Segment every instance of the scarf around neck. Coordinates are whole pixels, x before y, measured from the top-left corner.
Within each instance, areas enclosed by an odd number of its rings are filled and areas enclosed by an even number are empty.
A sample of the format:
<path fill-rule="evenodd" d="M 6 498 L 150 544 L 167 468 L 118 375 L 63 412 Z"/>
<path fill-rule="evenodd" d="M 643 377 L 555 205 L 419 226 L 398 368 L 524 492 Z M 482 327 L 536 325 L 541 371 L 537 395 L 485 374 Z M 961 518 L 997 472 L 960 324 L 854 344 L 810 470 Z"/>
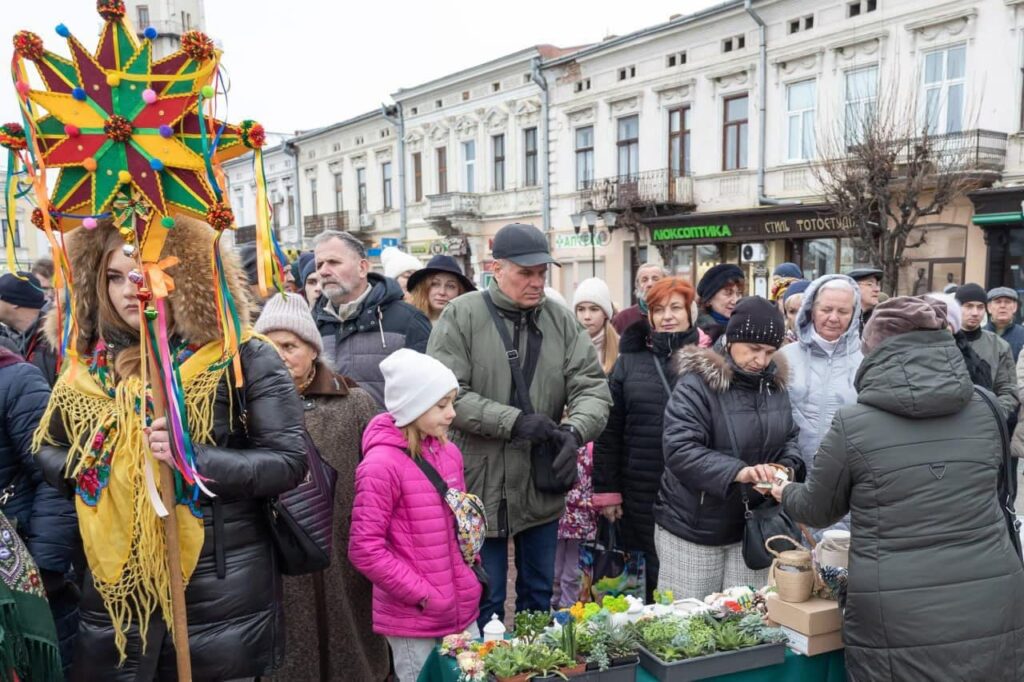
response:
<path fill-rule="evenodd" d="M 167 624 L 172 623 L 170 585 L 163 520 L 157 515 L 151 496 L 158 494 L 157 460 L 149 453 L 142 429 L 153 421 L 152 393 L 139 376 L 127 376 L 115 382 L 106 345 L 101 341 L 93 355 L 79 358 L 79 365 L 61 373 L 32 442 L 35 453 L 44 445 L 67 447 L 65 475 L 75 481 L 75 500 L 79 528 L 93 582 L 112 621 L 116 646 L 123 662 L 126 658 L 127 630 L 137 624 L 143 643 L 152 616 L 158 609 Z M 212 443 L 214 404 L 219 384 L 229 376 L 233 357 L 225 357 L 220 340 L 198 347 L 179 344 L 174 350 L 174 364 L 181 380 L 190 435 L 194 443 Z M 182 573 L 187 584 L 198 562 L 204 540 L 204 527 L 197 492 L 175 472 L 175 490 Z M 68 442 L 61 442 L 50 426 L 54 423 L 62 426 Z M 247 331 L 242 342 L 252 337 Z"/>

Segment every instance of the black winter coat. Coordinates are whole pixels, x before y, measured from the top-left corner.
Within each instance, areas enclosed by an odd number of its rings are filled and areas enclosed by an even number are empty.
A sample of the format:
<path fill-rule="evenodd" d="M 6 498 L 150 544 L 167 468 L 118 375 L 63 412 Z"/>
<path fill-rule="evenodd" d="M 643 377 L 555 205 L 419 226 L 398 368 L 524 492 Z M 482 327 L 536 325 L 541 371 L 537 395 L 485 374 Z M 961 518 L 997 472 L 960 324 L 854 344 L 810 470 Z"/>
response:
<path fill-rule="evenodd" d="M 42 574 L 60 640 L 61 656 L 66 666 L 70 663 L 75 634 L 78 626 L 76 589 L 65 581 L 76 547 L 78 530 L 74 504 L 46 482 L 31 450 L 33 434 L 45 410 L 50 393 L 49 386 L 38 369 L 3 348 L 0 354 L 0 490 L 5 490 L 14 483 L 13 495 L 3 508 L 4 514 L 14 523 Z"/>
<path fill-rule="evenodd" d="M 905 333 L 885 339 L 864 361 L 857 375 L 858 404 L 840 407 L 819 449 L 806 485 L 789 485 L 783 489 L 782 504 L 794 520 L 822 528 L 850 512 L 852 537 L 849 558 L 849 579 L 843 631 L 848 679 L 854 682 L 922 680 L 1007 682 L 1024 680 L 1024 568 L 1013 547 L 996 492 L 1004 463 L 997 417 L 973 387 L 961 355 L 947 330 Z"/>
<path fill-rule="evenodd" d="M 403 300 L 404 294 L 396 281 L 371 272 L 367 277 L 371 290 L 355 315 L 343 322 L 325 308 L 328 301 L 327 296 L 321 296 L 313 310 L 313 315 L 323 340 L 325 357 L 336 372 L 352 379 L 371 394 L 380 406 L 384 405 L 384 380 L 379 368 L 380 362 L 396 350 L 406 347 L 424 354 L 431 331 L 431 323 L 423 313 Z"/>
<path fill-rule="evenodd" d="M 666 467 L 655 507 L 655 520 L 662 528 L 683 539 L 701 545 L 718 546 L 736 543 L 742 539 L 745 518 L 740 486 L 733 481 L 742 468 L 759 463 L 777 463 L 793 469 L 796 480 L 803 480 L 805 467 L 798 448 L 798 428 L 794 423 L 790 401 L 784 386 L 790 370 L 779 353 L 762 375 L 752 375 L 738 370 L 729 358 L 707 349 L 686 348 L 677 355 L 676 366 L 679 377 L 665 412 L 664 449 Z M 734 455 L 728 428 L 732 430 L 739 456 Z M 755 504 L 762 496 L 751 490 L 748 499 Z"/>
<path fill-rule="evenodd" d="M 613 403 L 605 430 L 594 444 L 594 495 L 617 494 L 621 496 L 623 511 L 620 528 L 625 549 L 642 551 L 646 554 L 648 593 L 652 593 L 657 584 L 659 564 L 654 541 L 654 505 L 664 469 L 662 442 L 664 410 L 669 398 L 655 364 L 660 362 L 670 387 L 675 381 L 675 371 L 669 363 L 671 353 L 686 345 L 695 345 L 699 338 L 696 328 L 684 333 L 652 333 L 647 320 L 640 320 L 629 327 L 621 338 L 618 358 L 609 379 Z"/>
<path fill-rule="evenodd" d="M 266 499 L 295 487 L 306 473 L 306 456 L 303 435 L 303 409 L 293 382 L 274 347 L 255 338 L 243 344 L 240 350 L 245 383 L 238 396 L 225 380 L 218 389 L 214 411 L 214 445 L 196 445 L 197 469 L 212 481 L 208 486 L 218 497 L 202 502 L 206 538 L 197 565 L 186 589 L 186 598 L 193 677 L 197 681 L 229 680 L 265 675 L 283 660 L 283 612 L 281 606 L 281 578 L 267 524 Z M 101 598 L 87 575 L 81 606 L 82 617 L 71 680 L 142 681 L 176 679 L 175 653 L 171 636 L 160 616 L 150 620 L 145 655 L 136 625 L 130 629 L 127 648 L 128 660 L 119 669 L 112 625 Z M 39 455 L 48 479 L 62 484 L 65 449 L 44 446 Z M 243 399 L 247 416 L 245 427 L 237 415 L 238 400 Z M 228 420 L 232 403 L 235 407 L 234 423 Z"/>

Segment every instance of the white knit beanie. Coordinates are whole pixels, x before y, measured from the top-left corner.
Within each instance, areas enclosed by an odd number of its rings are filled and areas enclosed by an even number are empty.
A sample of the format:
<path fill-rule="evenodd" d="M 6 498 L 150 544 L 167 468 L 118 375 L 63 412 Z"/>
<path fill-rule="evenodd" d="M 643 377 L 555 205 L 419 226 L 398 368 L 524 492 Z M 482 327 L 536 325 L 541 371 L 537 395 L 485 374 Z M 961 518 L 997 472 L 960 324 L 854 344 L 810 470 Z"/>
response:
<path fill-rule="evenodd" d="M 393 416 L 396 426 L 403 427 L 413 422 L 435 405 L 450 392 L 459 388 L 458 382 L 453 372 L 439 361 L 431 357 L 409 349 L 399 349 L 383 360 L 379 365 L 385 381 L 384 400 L 386 409 Z"/>
<path fill-rule="evenodd" d="M 423 266 L 420 260 L 414 256 L 402 251 L 396 247 L 388 247 L 383 249 L 380 256 L 385 276 L 394 279 L 403 273 L 411 270 L 413 271 L 421 269 Z"/>
<path fill-rule="evenodd" d="M 254 328 L 257 333 L 265 334 L 269 332 L 281 330 L 291 332 L 314 347 L 319 354 L 323 354 L 323 342 L 314 320 L 307 300 L 300 294 L 284 293 L 272 296 L 265 304 Z"/>
<path fill-rule="evenodd" d="M 588 278 L 579 283 L 575 292 L 573 299 L 572 309 L 575 311 L 577 305 L 581 303 L 592 303 L 600 307 L 604 312 L 609 321 L 610 321 L 614 314 L 610 291 L 606 283 L 602 280 L 598 278 Z"/>

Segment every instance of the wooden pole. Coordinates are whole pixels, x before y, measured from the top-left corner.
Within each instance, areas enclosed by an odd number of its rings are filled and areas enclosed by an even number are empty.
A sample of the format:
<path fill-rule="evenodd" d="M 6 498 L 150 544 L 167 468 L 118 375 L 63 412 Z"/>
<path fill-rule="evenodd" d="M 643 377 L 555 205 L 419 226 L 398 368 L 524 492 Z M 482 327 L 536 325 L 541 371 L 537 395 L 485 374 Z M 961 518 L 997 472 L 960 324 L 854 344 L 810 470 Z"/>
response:
<path fill-rule="evenodd" d="M 169 464 L 159 463 L 161 499 L 168 513 L 164 520 L 168 569 L 170 580 L 172 607 L 173 635 L 179 682 L 191 682 L 192 678 L 184 583 L 181 570 L 181 557 L 177 518 L 173 472 Z M 154 419 L 167 416 L 163 396 L 163 387 L 156 358 L 148 352 L 149 361 L 150 381 L 153 388 Z"/>

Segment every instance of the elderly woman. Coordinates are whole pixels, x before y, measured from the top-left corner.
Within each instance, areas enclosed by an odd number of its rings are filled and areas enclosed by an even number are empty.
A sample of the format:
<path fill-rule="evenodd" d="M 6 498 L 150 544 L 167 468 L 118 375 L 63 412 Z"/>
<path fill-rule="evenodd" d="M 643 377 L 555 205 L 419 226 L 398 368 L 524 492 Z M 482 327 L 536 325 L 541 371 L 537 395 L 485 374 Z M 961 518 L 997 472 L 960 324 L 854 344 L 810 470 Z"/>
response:
<path fill-rule="evenodd" d="M 388 673 L 388 652 L 386 640 L 372 632 L 371 584 L 350 564 L 347 555 L 354 491 L 355 469 L 359 462 L 361 436 L 368 423 L 379 410 L 373 398 L 352 381 L 334 373 L 324 362 L 321 338 L 304 299 L 300 295 L 283 294 L 268 300 L 254 328 L 272 340 L 285 363 L 303 403 L 306 428 L 321 457 L 338 472 L 334 506 L 333 556 L 330 567 L 321 573 L 284 578 L 285 637 L 288 644 L 283 667 L 275 672 L 275 680 L 384 680 Z M 324 642 L 345 641 L 345 647 L 323 647 Z"/>
<path fill-rule="evenodd" d="M 432 325 L 436 322 L 447 304 L 459 296 L 477 289 L 472 281 L 465 276 L 454 258 L 444 255 L 437 255 L 432 258 L 425 267 L 412 273 L 407 282 L 410 302 L 428 317 Z"/>
<path fill-rule="evenodd" d="M 803 479 L 804 463 L 799 453 L 796 426 L 785 387 L 789 369 L 777 351 L 783 341 L 784 321 L 777 306 L 757 296 L 740 300 L 728 322 L 723 356 L 714 350 L 686 347 L 675 362 L 678 378 L 665 411 L 663 445 L 665 468 L 654 509 L 656 548 L 660 563 L 659 588 L 672 590 L 680 597 L 700 598 L 733 585 L 765 585 L 768 570 L 751 570 L 744 561 L 741 544 L 745 519 L 745 506 L 753 507 L 763 499 L 755 486 L 772 480 L 776 464 L 790 470 L 791 478 Z"/>
<path fill-rule="evenodd" d="M 795 421 L 800 430 L 799 447 L 806 466 L 810 468 L 819 444 L 831 424 L 834 413 L 840 406 L 855 403 L 857 394 L 853 381 L 861 361 L 859 287 L 847 275 L 831 274 L 815 279 L 805 291 L 794 325 L 798 341 L 782 348 L 780 353 L 787 361 L 789 368 L 788 388 Z"/>
<path fill-rule="evenodd" d="M 605 430 L 595 444 L 594 459 L 594 503 L 610 521 L 621 520 L 620 527 L 625 548 L 645 552 L 648 602 L 658 584 L 659 566 L 654 539 L 654 504 L 664 469 L 664 458 L 662 446 L 663 417 L 676 376 L 670 359 L 682 349 L 698 345 L 703 334 L 692 324 L 690 312 L 695 293 L 692 284 L 681 278 L 669 277 L 658 281 L 647 291 L 648 320 L 641 320 L 627 328 L 620 346 L 620 354 L 611 373 L 610 382 L 613 404 Z"/>
<path fill-rule="evenodd" d="M 723 333 L 738 302 L 745 294 L 745 275 L 740 267 L 731 263 L 722 263 L 710 268 L 701 278 L 697 287 L 699 314 L 696 325 L 714 341 Z"/>
<path fill-rule="evenodd" d="M 848 679 L 856 682 L 894 680 L 963 680 L 1008 681 L 1024 679 L 1024 656 L 1020 655 L 1024 632 L 1024 611 L 1018 607 L 1024 591 L 1024 568 L 1014 548 L 997 492 L 1004 460 L 999 418 L 973 386 L 962 357 L 948 329 L 944 304 L 920 298 L 899 296 L 876 306 L 863 336 L 864 361 L 857 378 L 858 404 L 840 407 L 815 459 L 806 484 L 775 485 L 772 493 L 794 520 L 823 528 L 850 512 L 852 528 L 844 635 Z"/>

